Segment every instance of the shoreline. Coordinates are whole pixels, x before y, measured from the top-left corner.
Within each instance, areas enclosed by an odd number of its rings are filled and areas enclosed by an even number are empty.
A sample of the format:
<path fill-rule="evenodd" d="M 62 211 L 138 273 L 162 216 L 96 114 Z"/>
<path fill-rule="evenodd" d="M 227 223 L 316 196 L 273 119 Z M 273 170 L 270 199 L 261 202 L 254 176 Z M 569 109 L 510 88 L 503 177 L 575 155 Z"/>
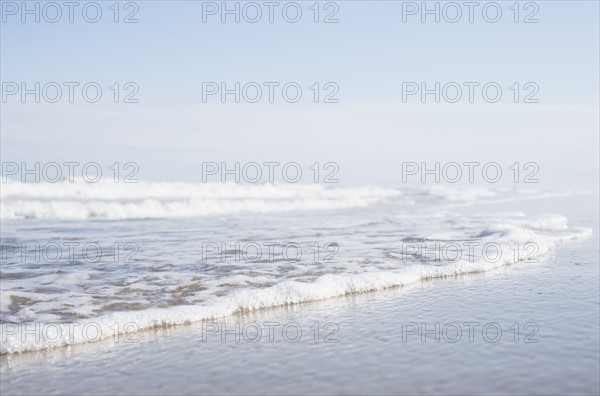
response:
<path fill-rule="evenodd" d="M 213 322 L 226 325 L 224 343 L 221 329 L 208 326 L 209 322 L 157 328 L 138 332 L 138 343 L 116 343 L 110 340 L 27 353 L 0 355 L 3 394 L 55 393 L 60 394 L 157 394 L 165 393 L 272 394 L 314 393 L 319 394 L 418 394 L 447 393 L 477 394 L 483 392 L 533 394 L 563 393 L 594 394 L 598 391 L 599 314 L 597 310 L 598 236 L 596 208 L 569 199 L 544 202 L 543 209 L 561 206 L 571 225 L 594 227 L 592 238 L 560 244 L 550 257 L 538 263 L 504 266 L 488 272 L 420 281 L 408 286 L 336 297 L 325 300 L 239 313 Z M 287 324 L 299 324 L 303 335 L 296 343 L 277 331 L 272 342 L 264 333 L 272 322 L 279 323 L 278 331 Z M 443 333 L 452 323 L 459 324 L 464 334 L 457 342 L 451 342 L 456 333 Z M 258 342 L 252 342 L 252 332 L 243 335 L 243 328 L 256 329 L 257 324 L 264 334 Z M 465 323 L 480 323 L 474 338 L 470 343 Z M 493 343 L 494 322 L 501 327 L 502 338 Z M 323 341 L 335 328 L 325 326 L 332 323 L 338 326 L 331 343 Z M 491 325 L 489 335 L 478 332 L 486 325 Z M 519 327 L 519 343 L 515 341 L 514 323 Z M 318 323 L 319 337 L 315 343 L 315 323 Z M 236 343 L 236 324 L 242 330 Z M 533 324 L 539 326 L 535 334 L 528 327 Z M 525 343 L 528 335 L 539 342 Z M 309 381 L 294 381 L 293 378 L 313 378 Z M 289 337 L 293 340 L 294 328 L 290 326 Z M 538 211 L 541 203 L 531 202 Z M 524 212 L 532 212 L 522 203 Z"/>

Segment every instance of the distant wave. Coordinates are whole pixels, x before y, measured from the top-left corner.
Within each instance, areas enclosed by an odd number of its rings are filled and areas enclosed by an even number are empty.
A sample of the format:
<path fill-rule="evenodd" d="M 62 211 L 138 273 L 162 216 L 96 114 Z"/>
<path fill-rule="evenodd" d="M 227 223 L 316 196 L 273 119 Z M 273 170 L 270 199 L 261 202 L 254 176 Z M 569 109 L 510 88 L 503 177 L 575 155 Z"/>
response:
<path fill-rule="evenodd" d="M 467 204 L 539 198 L 559 194 L 537 190 L 522 190 L 479 188 L 455 188 L 433 187 L 418 189 L 386 188 L 370 186 L 346 187 L 319 185 L 270 184 L 248 185 L 224 183 L 142 182 L 129 184 L 105 182 L 91 183 L 80 182 L 38 183 L 23 183 L 8 180 L 1 188 L 0 218 L 9 220 L 30 218 L 75 220 L 86 219 L 120 219 L 188 217 L 244 213 L 265 213 L 307 210 L 327 210 L 369 206 L 392 201 L 404 204 L 413 204 L 433 202 L 443 204 Z"/>
<path fill-rule="evenodd" d="M 4 184 L 1 195 L 2 201 L 0 217 L 4 219 L 38 218 L 43 219 L 88 219 L 92 218 L 113 219 L 187 217 L 242 213 L 264 213 L 303 210 L 324 210 L 366 206 L 383 201 L 389 197 L 397 197 L 403 194 L 399 190 L 374 187 L 342 188 L 317 185 L 277 185 L 273 184 L 247 185 L 213 183 L 209 184 L 193 183 L 157 183 L 143 182 L 132 184 L 100 183 L 70 183 L 42 184 L 11 182 Z"/>

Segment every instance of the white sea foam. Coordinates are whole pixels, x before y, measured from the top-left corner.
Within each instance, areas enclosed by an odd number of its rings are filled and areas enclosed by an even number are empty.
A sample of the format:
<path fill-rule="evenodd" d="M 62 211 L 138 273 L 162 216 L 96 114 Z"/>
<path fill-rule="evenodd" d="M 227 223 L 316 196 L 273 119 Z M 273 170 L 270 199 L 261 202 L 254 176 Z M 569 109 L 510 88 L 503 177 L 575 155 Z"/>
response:
<path fill-rule="evenodd" d="M 305 210 L 324 210 L 365 206 L 384 201 L 389 197 L 398 197 L 403 194 L 398 190 L 375 187 L 342 188 L 319 185 L 278 185 L 272 184 L 250 185 L 242 185 L 230 183 L 156 183 L 144 182 L 127 184 L 106 182 L 88 183 L 81 181 L 73 183 L 66 182 L 54 183 L 25 183 L 10 181 L 3 185 L 1 196 L 2 200 L 0 218 L 5 219 L 35 218 L 42 219 L 87 219 L 91 218 L 112 219 L 187 217 L 243 213 L 266 213 Z"/>
<path fill-rule="evenodd" d="M 197 292 L 198 302 L 161 308 L 149 307 L 140 310 L 106 311 L 90 295 L 105 289 L 104 297 L 108 300 L 122 293 L 123 289 L 108 285 L 111 273 L 105 273 L 96 286 L 92 281 L 98 273 L 77 271 L 66 274 L 46 275 L 25 278 L 14 282 L 14 289 L 3 285 L 1 304 L 3 311 L 9 309 L 15 297 L 36 300 L 36 305 L 20 308 L 16 314 L 5 316 L 1 329 L 0 353 L 23 352 L 93 341 L 115 336 L 116 322 L 120 333 L 129 329 L 125 324 L 133 322 L 138 329 L 181 324 L 222 317 L 243 311 L 249 311 L 407 285 L 426 279 L 446 277 L 488 271 L 527 259 L 542 259 L 550 254 L 558 241 L 589 237 L 590 229 L 569 227 L 565 217 L 554 214 L 528 216 L 519 212 L 479 215 L 464 217 L 444 211 L 431 215 L 428 222 L 418 215 L 411 220 L 406 215 L 396 226 L 404 225 L 414 230 L 406 235 L 422 240 L 453 241 L 475 241 L 480 244 L 493 243 L 501 247 L 501 254 L 493 260 L 485 259 L 480 254 L 476 257 L 444 262 L 414 260 L 402 261 L 404 255 L 397 249 L 398 235 L 387 236 L 390 231 L 378 224 L 374 230 L 379 230 L 384 237 L 372 236 L 372 239 L 382 239 L 378 245 L 368 239 L 366 248 L 349 243 L 344 246 L 351 250 L 353 257 L 342 261 L 330 269 L 306 265 L 306 271 L 293 270 L 285 276 L 270 263 L 252 263 L 252 275 L 244 267 L 215 275 L 184 272 L 166 273 L 154 278 L 150 285 L 144 280 L 149 272 L 140 272 L 140 268 L 125 274 L 126 281 L 114 284 L 126 284 L 126 288 L 139 290 L 131 298 L 149 298 L 147 293 L 156 292 L 163 296 L 174 291 L 199 285 L 204 286 Z M 53 293 L 25 291 L 44 284 L 68 288 L 60 297 Z M 49 312 L 61 309 L 83 319 L 55 321 Z M 362 262 L 361 250 L 381 252 Z M 537 246 L 533 256 L 525 245 L 529 243 Z M 36 330 L 34 325 L 33 321 L 43 326 Z M 373 265 L 374 259 L 379 259 L 380 265 Z M 372 231 L 363 227 L 365 235 Z M 448 224 L 458 223 L 457 228 Z M 364 236 L 359 241 L 365 242 Z"/>
<path fill-rule="evenodd" d="M 386 188 L 369 186 L 343 188 L 336 185 L 266 184 L 205 183 L 159 182 L 119 183 L 106 182 L 88 183 L 82 180 L 72 182 L 64 181 L 56 183 L 24 183 L 8 180 L 0 190 L 0 219 L 10 220 L 27 218 L 76 220 L 93 219 L 173 218 L 244 213 L 269 213 L 314 210 L 327 210 L 369 206 L 374 204 L 391 202 L 405 204 L 428 203 L 444 203 L 449 206 L 540 198 L 566 194 L 537 190 L 494 189 L 473 187 L 460 189 L 439 186 L 419 189 Z"/>
<path fill-rule="evenodd" d="M 103 257 L 99 262 L 90 262 L 78 257 L 70 263 L 62 259 L 54 263 L 25 262 L 3 250 L 2 282 L 0 286 L 0 353 L 24 352 L 84 342 L 114 336 L 117 322 L 120 333 L 127 329 L 124 324 L 133 323 L 140 329 L 199 321 L 254 310 L 406 285 L 423 280 L 486 271 L 525 260 L 545 258 L 560 241 L 589 237 L 592 230 L 569 227 L 566 217 L 556 214 L 528 215 L 520 212 L 475 214 L 467 216 L 456 211 L 461 206 L 533 199 L 570 194 L 535 190 L 431 187 L 416 189 L 311 185 L 162 183 L 145 182 L 130 184 L 68 182 L 39 184 L 8 181 L 2 187 L 0 219 L 12 221 L 3 223 L 3 240 L 14 244 L 60 240 L 105 241 L 112 234 L 120 242 L 137 242 L 142 248 L 135 261 L 129 263 L 113 262 L 111 257 Z M 211 256 L 208 261 L 201 260 L 203 243 L 207 241 L 232 243 L 240 240 L 262 242 L 301 242 L 307 247 L 311 241 L 335 242 L 340 252 L 337 263 L 328 265 L 321 259 L 314 261 L 311 249 L 297 262 L 268 261 L 223 263 Z M 483 251 L 472 252 L 453 259 L 432 255 L 432 243 L 476 243 L 480 246 L 494 244 L 500 248 L 500 254 L 492 260 L 483 257 Z M 83 220 L 91 218 L 110 219 L 154 218 L 152 234 L 144 222 L 102 222 L 66 222 L 58 226 L 44 219 Z M 74 330 L 69 323 L 78 325 L 78 329 L 93 327 L 100 337 Z M 334 209 L 363 207 L 365 209 L 336 215 Z M 31 325 L 45 326 L 47 333 L 31 332 Z M 421 246 L 422 250 L 416 253 L 405 247 Z M 377 204 L 387 204 L 383 211 L 371 207 Z M 288 212 L 284 219 L 272 213 Z M 21 221 L 27 218 L 42 219 L 38 222 Z M 232 215 L 214 219 L 207 215 Z"/>

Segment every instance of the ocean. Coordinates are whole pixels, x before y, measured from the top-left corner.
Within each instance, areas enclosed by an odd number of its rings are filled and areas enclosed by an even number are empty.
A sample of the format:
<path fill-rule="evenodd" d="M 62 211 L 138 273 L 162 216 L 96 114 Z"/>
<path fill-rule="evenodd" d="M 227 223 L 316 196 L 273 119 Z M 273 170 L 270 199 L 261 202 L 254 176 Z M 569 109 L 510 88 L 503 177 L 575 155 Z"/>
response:
<path fill-rule="evenodd" d="M 580 191 L 554 191 L 538 189 L 464 188 L 329 187 L 321 185 L 146 183 L 127 185 L 109 183 L 3 184 L 2 195 L 1 338 L 2 390 L 24 394 L 42 389 L 60 393 L 298 393 L 497 393 L 596 393 L 598 389 L 598 195 Z M 168 390 L 154 387 L 162 370 L 173 379 Z"/>

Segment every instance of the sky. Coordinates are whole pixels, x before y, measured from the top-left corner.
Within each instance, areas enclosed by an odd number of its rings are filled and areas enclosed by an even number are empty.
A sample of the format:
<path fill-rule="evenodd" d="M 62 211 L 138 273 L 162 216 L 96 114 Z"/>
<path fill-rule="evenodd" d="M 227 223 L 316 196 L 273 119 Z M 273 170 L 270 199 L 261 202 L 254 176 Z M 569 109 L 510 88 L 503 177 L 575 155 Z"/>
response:
<path fill-rule="evenodd" d="M 118 2 L 113 1 L 79 2 L 73 9 L 73 22 L 69 22 L 69 7 L 63 2 L 3 2 L 0 29 L 0 75 L 2 83 L 0 154 L 3 162 L 60 162 L 138 163 L 140 179 L 154 181 L 202 181 L 202 163 L 296 162 L 307 168 L 314 163 L 338 163 L 340 184 L 347 185 L 369 184 L 402 185 L 402 163 L 497 163 L 507 172 L 512 164 L 536 163 L 540 187 L 599 190 L 599 3 L 595 1 L 475 2 L 470 23 L 468 2 L 341 1 L 253 2 L 152 1 Z M 433 89 L 440 83 L 439 104 L 433 95 L 407 95 L 408 88 Z M 29 90 L 40 84 L 40 104 L 33 95 L 20 96 L 23 82 Z M 232 93 L 221 98 L 222 83 L 230 90 L 240 83 L 239 104 Z M 239 23 L 233 14 L 222 14 L 223 8 L 232 9 L 239 8 Z M 37 3 L 38 15 L 23 13 L 23 5 L 34 11 Z M 433 11 L 437 4 L 439 15 L 421 13 L 424 7 Z M 96 85 L 103 90 L 97 102 L 93 102 Z M 65 82 L 74 86 L 71 104 Z M 85 97 L 81 88 L 90 82 L 92 86 Z M 495 86 L 503 90 L 495 104 Z M 302 95 L 295 101 L 295 87 L 300 87 Z M 499 184 L 514 185 L 509 176 Z M 480 87 L 491 84 L 486 97 Z M 470 101 L 468 84 L 473 84 L 473 95 Z M 56 95 L 55 85 L 62 87 L 61 96 Z M 273 103 L 268 99 L 270 86 L 273 90 Z M 286 97 L 281 88 L 290 82 Z M 479 177 L 475 184 L 490 184 Z M 463 95 L 456 100 L 457 85 Z M 258 86 L 263 94 L 255 101 Z M 219 93 L 207 95 L 216 86 Z"/>

